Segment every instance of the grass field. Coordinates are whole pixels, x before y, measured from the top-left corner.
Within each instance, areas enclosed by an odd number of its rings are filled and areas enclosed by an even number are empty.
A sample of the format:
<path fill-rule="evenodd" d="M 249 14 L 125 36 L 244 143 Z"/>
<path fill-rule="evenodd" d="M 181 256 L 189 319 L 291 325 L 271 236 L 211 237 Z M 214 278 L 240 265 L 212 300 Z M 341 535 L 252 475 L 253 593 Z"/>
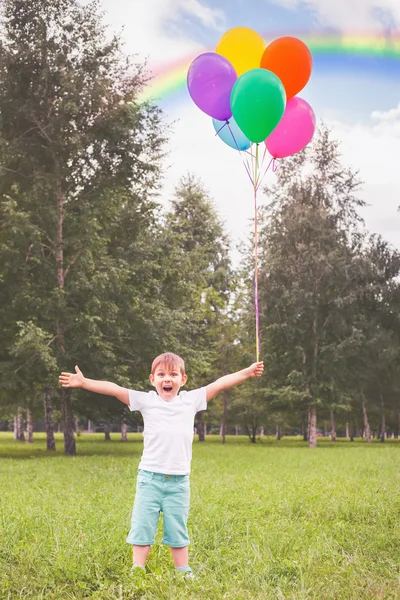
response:
<path fill-rule="evenodd" d="M 290 599 L 347 600 L 400 598 L 400 443 L 373 444 L 319 441 L 319 448 L 310 451 L 302 441 L 291 438 L 278 442 L 267 438 L 253 446 L 244 438 L 229 438 L 223 447 L 217 437 L 209 437 L 205 444 L 194 443 L 191 483 L 192 501 L 189 528 L 191 539 L 190 563 L 197 577 L 188 583 L 175 575 L 169 551 L 158 542 L 151 551 L 146 574 L 133 578 L 130 574 L 131 553 L 125 539 L 128 530 L 137 468 L 142 448 L 140 437 L 131 433 L 128 443 L 121 443 L 117 434 L 107 443 L 100 434 L 81 436 L 77 441 L 78 457 L 63 457 L 61 436 L 57 436 L 58 453 L 45 452 L 44 436 L 37 433 L 34 446 L 13 442 L 11 434 L 0 434 L 0 599 L 137 599 L 265 600 Z"/>

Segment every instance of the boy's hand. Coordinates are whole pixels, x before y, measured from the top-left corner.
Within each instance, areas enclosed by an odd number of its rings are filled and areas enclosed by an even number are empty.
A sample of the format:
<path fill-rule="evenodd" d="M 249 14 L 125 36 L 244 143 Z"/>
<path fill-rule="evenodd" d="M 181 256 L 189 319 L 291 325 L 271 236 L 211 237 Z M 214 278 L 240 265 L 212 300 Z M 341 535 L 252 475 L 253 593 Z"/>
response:
<path fill-rule="evenodd" d="M 67 372 L 62 372 L 59 378 L 59 383 L 62 387 L 67 388 L 79 388 L 83 387 L 84 377 L 77 365 L 75 368 L 76 374 L 66 373 Z"/>
<path fill-rule="evenodd" d="M 259 377 L 263 374 L 264 366 L 262 361 L 253 364 L 249 367 L 234 373 L 226 375 L 218 379 L 214 382 L 206 386 L 206 398 L 207 402 L 214 398 L 222 390 L 231 388 L 246 381 L 249 378 Z"/>
<path fill-rule="evenodd" d="M 252 364 L 252 365 L 245 370 L 248 372 L 248 377 L 259 377 L 263 374 L 264 366 L 263 361 L 259 362 L 257 362 Z"/>

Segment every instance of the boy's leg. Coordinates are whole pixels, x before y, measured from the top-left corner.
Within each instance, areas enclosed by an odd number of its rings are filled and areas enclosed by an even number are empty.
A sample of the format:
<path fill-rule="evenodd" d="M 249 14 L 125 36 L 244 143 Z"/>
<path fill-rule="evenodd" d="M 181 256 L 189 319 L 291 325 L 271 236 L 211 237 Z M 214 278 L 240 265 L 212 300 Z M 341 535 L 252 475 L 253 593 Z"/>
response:
<path fill-rule="evenodd" d="M 164 530 L 163 543 L 170 546 L 173 560 L 176 569 L 186 574 L 191 574 L 191 570 L 188 564 L 188 547 L 190 543 L 188 535 L 187 527 L 190 499 L 190 484 L 188 476 L 180 476 L 169 479 L 168 493 L 164 494 L 162 509 L 164 516 Z"/>
<path fill-rule="evenodd" d="M 171 552 L 174 564 L 176 568 L 180 567 L 184 567 L 188 565 L 188 546 L 181 548 L 175 548 L 171 547 Z"/>
<path fill-rule="evenodd" d="M 143 471 L 139 471 L 137 481 L 135 499 L 132 513 L 131 524 L 131 528 L 127 538 L 127 542 L 132 545 L 133 553 L 133 564 L 140 567 L 144 567 L 151 545 L 154 544 L 154 535 L 156 531 L 160 513 L 162 493 L 152 473 Z"/>
<path fill-rule="evenodd" d="M 144 567 L 151 547 L 150 545 L 144 546 L 132 545 L 133 555 L 133 564 L 138 566 L 140 567 Z"/>

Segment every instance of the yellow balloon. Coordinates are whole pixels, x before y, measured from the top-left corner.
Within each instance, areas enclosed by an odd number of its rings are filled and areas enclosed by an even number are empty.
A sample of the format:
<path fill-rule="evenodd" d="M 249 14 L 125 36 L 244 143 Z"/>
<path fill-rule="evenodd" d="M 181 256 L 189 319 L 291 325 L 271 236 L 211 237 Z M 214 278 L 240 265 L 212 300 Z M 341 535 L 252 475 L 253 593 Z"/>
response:
<path fill-rule="evenodd" d="M 221 38 L 218 43 L 215 51 L 229 60 L 234 67 L 238 76 L 249 70 L 260 67 L 261 58 L 265 49 L 266 45 L 263 39 L 258 33 L 251 29 L 246 27 L 237 27 L 227 31 Z"/>

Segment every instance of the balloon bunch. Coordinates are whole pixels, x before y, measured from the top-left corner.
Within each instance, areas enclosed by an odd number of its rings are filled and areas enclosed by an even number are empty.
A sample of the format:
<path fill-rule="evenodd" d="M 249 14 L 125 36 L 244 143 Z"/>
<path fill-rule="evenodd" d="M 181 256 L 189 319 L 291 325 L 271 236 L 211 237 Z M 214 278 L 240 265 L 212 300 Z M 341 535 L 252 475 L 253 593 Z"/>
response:
<path fill-rule="evenodd" d="M 312 72 L 312 56 L 306 44 L 297 38 L 283 36 L 266 46 L 262 37 L 254 31 L 245 27 L 237 27 L 226 32 L 219 41 L 215 51 L 200 54 L 189 67 L 187 78 L 189 94 L 197 106 L 212 118 L 219 137 L 230 146 L 239 150 L 246 150 L 254 143 L 264 142 L 273 158 L 283 158 L 299 152 L 311 141 L 315 130 L 315 116 L 312 108 L 305 100 L 295 96 L 306 86 Z M 223 125 L 230 125 L 231 131 Z M 240 142 L 236 144 L 236 134 Z"/>
<path fill-rule="evenodd" d="M 260 338 L 258 304 L 258 268 L 257 193 L 262 177 L 262 166 L 267 150 L 272 157 L 266 171 L 275 160 L 295 154 L 307 146 L 315 132 L 315 115 L 310 105 L 296 95 L 305 87 L 310 78 L 312 70 L 312 56 L 306 44 L 297 38 L 282 37 L 267 45 L 259 34 L 246 27 L 236 27 L 226 32 L 219 41 L 215 52 L 206 52 L 195 58 L 188 69 L 187 82 L 190 97 L 203 112 L 212 117 L 214 128 L 219 138 L 229 146 L 245 154 L 244 165 L 252 183 L 254 193 L 255 258 L 256 355 L 259 360 Z M 265 142 L 264 155 L 260 166 L 259 145 Z"/>

